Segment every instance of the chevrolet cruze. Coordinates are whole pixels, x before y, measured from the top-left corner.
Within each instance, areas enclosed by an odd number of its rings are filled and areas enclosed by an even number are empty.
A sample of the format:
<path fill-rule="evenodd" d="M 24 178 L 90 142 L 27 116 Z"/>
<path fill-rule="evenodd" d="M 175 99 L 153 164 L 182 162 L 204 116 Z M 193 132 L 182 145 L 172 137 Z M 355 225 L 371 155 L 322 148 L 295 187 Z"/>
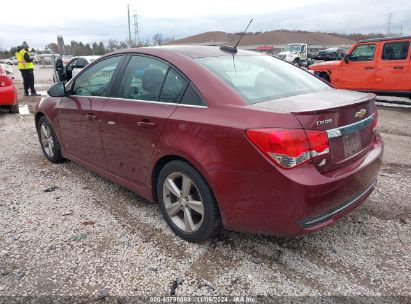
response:
<path fill-rule="evenodd" d="M 375 95 L 334 89 L 326 83 L 300 68 L 270 56 L 231 48 L 198 46 L 161 47 L 130 49 L 109 54 L 92 63 L 66 84 L 55 84 L 37 106 L 35 121 L 42 149 L 46 158 L 54 163 L 68 159 L 132 190 L 150 201 L 157 202 L 170 228 L 180 237 L 190 242 L 202 242 L 217 234 L 223 227 L 229 230 L 289 236 L 296 236 L 317 230 L 336 221 L 365 201 L 374 188 L 383 153 L 383 142 L 376 131 L 377 119 Z"/>

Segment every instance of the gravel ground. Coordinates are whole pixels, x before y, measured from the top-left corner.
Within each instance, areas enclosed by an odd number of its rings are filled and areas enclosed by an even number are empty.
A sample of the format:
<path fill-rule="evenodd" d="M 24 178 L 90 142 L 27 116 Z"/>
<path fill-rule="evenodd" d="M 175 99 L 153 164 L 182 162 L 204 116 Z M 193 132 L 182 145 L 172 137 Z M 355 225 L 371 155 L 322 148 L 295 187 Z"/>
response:
<path fill-rule="evenodd" d="M 35 130 L 32 115 L 0 114 L 0 296 L 84 296 L 90 299 L 104 298 L 108 294 L 110 298 L 138 296 L 168 296 L 174 288 L 176 296 L 213 295 L 247 295 L 260 296 L 263 302 L 266 296 L 375 296 L 374 302 L 382 296 L 395 296 L 386 302 L 407 303 L 411 296 L 411 207 L 409 198 L 411 191 L 411 112 L 407 110 L 381 109 L 379 113 L 379 128 L 386 142 L 385 160 L 376 189 L 366 202 L 345 218 L 321 231 L 304 237 L 292 239 L 228 232 L 224 232 L 217 238 L 201 245 L 184 242 L 173 234 L 162 219 L 159 208 L 135 194 L 69 161 L 58 165 L 50 164 L 42 154 Z M 31 98 L 21 102 L 32 107 Z"/>

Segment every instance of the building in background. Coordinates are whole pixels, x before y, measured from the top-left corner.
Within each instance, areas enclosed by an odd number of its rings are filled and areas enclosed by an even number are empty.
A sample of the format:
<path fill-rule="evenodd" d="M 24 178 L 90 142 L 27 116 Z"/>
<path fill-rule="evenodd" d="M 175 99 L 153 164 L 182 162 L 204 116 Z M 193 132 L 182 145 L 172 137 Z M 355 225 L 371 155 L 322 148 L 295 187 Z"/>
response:
<path fill-rule="evenodd" d="M 58 52 L 60 55 L 61 56 L 65 55 L 65 47 L 64 40 L 62 35 L 58 35 L 57 37 L 58 51 Z"/>

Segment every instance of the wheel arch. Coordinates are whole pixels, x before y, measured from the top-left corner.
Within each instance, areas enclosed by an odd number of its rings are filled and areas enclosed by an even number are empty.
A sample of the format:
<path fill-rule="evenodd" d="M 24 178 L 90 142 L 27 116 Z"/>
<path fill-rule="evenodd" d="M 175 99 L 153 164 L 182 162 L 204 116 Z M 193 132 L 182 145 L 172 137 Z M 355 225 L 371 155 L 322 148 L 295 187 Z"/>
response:
<path fill-rule="evenodd" d="M 38 111 L 35 115 L 35 123 L 36 131 L 38 127 L 38 123 L 41 117 L 46 116 L 46 118 L 47 118 L 46 114 L 40 111 Z"/>
<path fill-rule="evenodd" d="M 201 165 L 192 160 L 188 157 L 179 155 L 176 153 L 164 155 L 157 159 L 154 163 L 149 182 L 150 182 L 152 190 L 152 194 L 153 202 L 157 203 L 157 180 L 162 168 L 167 164 L 172 161 L 179 160 L 187 163 L 199 172 L 200 175 L 202 176 L 209 187 L 218 205 L 218 201 L 205 171 L 201 166 Z"/>
<path fill-rule="evenodd" d="M 321 71 L 319 73 L 319 77 L 323 79 L 329 83 L 331 84 L 331 72 L 326 70 Z M 328 77 L 328 81 L 327 79 Z"/>

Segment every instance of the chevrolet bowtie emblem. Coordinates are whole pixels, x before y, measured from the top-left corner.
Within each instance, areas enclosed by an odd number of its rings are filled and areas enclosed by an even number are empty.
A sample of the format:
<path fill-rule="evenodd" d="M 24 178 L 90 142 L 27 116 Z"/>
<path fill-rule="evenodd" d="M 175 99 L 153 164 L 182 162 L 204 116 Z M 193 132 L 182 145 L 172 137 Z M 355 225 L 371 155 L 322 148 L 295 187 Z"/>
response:
<path fill-rule="evenodd" d="M 365 109 L 361 109 L 360 111 L 356 112 L 355 116 L 356 118 L 360 118 L 364 117 L 367 112 L 367 110 Z"/>

